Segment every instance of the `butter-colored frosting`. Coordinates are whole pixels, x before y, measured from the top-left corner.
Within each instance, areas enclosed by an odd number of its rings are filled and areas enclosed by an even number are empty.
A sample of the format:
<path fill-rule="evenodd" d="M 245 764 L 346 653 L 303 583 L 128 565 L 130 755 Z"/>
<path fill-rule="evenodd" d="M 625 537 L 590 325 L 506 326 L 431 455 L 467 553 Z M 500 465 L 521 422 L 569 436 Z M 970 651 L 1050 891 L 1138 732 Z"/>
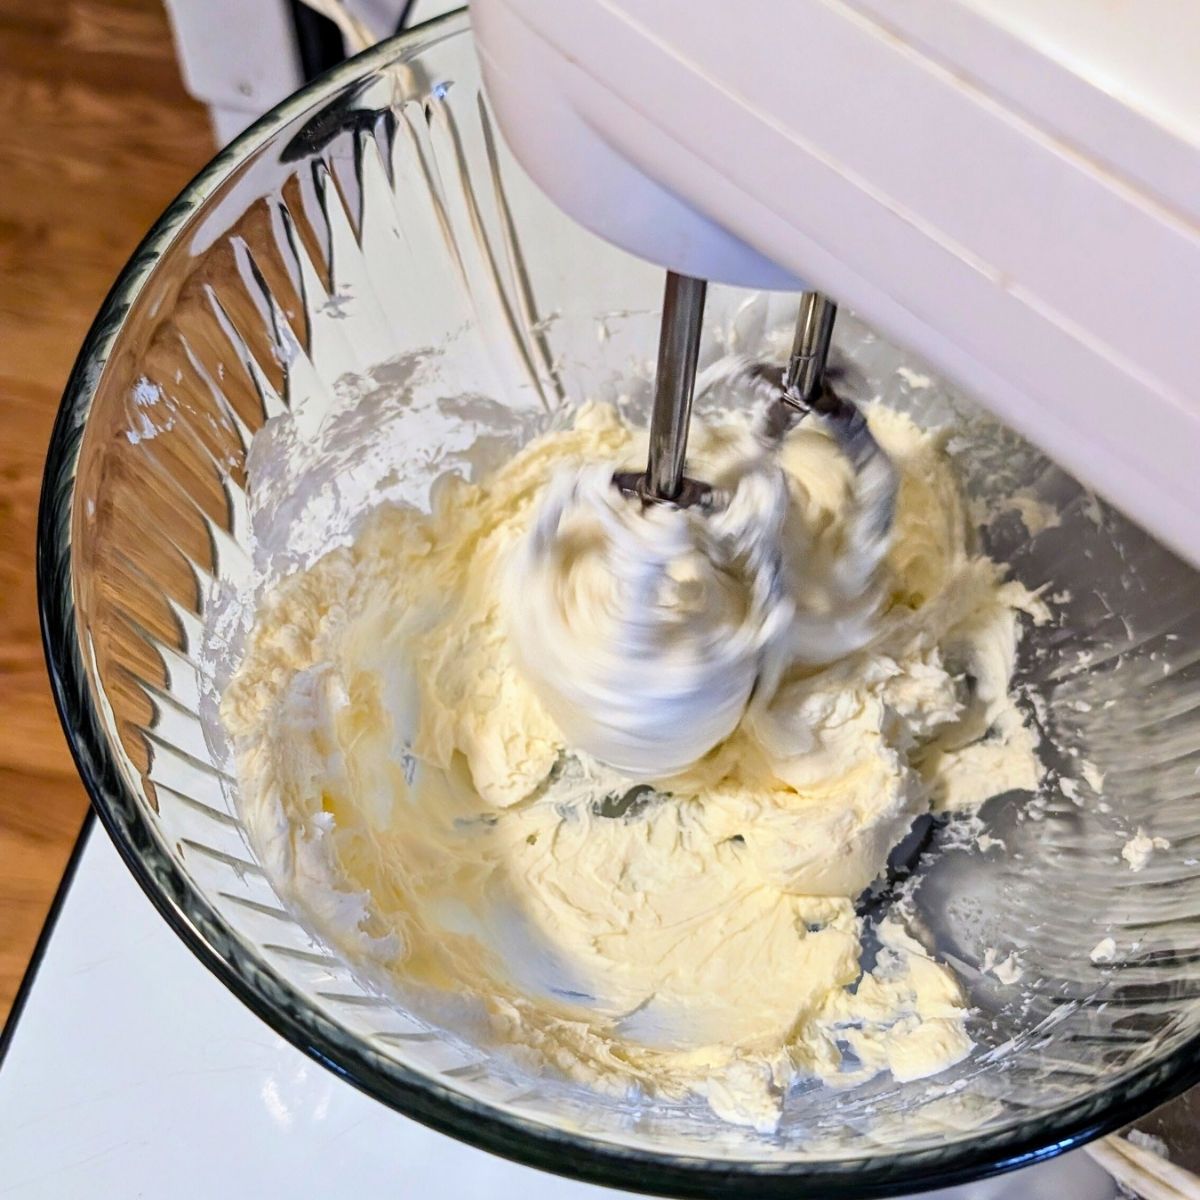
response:
<path fill-rule="evenodd" d="M 516 659 L 513 573 L 556 476 L 599 463 L 606 472 L 644 462 L 644 442 L 607 406 L 584 406 L 572 428 L 545 434 L 478 483 L 447 475 L 434 489 L 430 512 L 387 506 L 368 517 L 354 542 L 281 582 L 262 602 L 244 660 L 222 699 L 222 717 L 236 748 L 244 821 L 275 887 L 318 933 L 373 976 L 479 1006 L 495 1049 L 528 1068 L 556 1073 L 614 1095 L 638 1086 L 666 1098 L 700 1094 L 729 1121 L 772 1129 L 787 1085 L 801 1076 L 845 1085 L 886 1069 L 901 1081 L 933 1074 L 969 1054 L 966 1007 L 954 975 L 893 916 L 868 929 L 853 906 L 919 813 L 972 808 L 996 792 L 1037 786 L 1035 743 L 1009 693 L 1021 609 L 1037 613 L 1037 602 L 973 547 L 962 499 L 940 440 L 890 410 L 873 410 L 869 425 L 901 477 L 883 592 L 863 614 L 848 609 L 837 566 L 845 551 L 854 475 L 835 444 L 815 426 L 792 431 L 777 453 L 786 495 L 779 541 L 797 581 L 791 595 L 808 650 L 780 663 L 767 702 L 746 704 L 744 679 L 729 682 L 740 718 L 718 732 L 712 750 L 665 778 L 641 760 L 626 774 L 578 752 Z M 692 429 L 693 471 L 733 469 L 748 426 L 734 417 Z M 713 634 L 744 628 L 745 597 L 707 597 L 699 609 Z M 859 966 L 865 937 L 878 944 L 873 969 Z"/>

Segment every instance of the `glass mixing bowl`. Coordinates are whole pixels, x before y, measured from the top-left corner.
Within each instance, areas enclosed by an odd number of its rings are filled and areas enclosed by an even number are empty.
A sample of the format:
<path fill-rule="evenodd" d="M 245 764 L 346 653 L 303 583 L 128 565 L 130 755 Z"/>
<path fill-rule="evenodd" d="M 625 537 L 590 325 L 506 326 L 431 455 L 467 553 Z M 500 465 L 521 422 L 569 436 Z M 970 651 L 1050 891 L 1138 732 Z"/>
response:
<path fill-rule="evenodd" d="M 215 697 L 234 662 L 256 589 L 346 539 L 365 508 L 385 496 L 422 504 L 437 474 L 486 470 L 580 397 L 621 395 L 632 412 L 645 405 L 663 277 L 576 227 L 535 190 L 499 141 L 482 95 L 466 17 L 459 14 L 365 53 L 286 102 L 218 156 L 159 221 L 116 285 L 87 340 L 66 393 L 48 459 L 38 563 L 45 634 L 56 697 L 82 774 L 106 827 L 149 896 L 189 946 L 237 996 L 293 1043 L 384 1103 L 466 1141 L 541 1167 L 610 1185 L 684 1195 L 864 1197 L 929 1188 L 1032 1162 L 1119 1126 L 1200 1078 L 1200 623 L 1196 574 L 1052 464 L 850 317 L 838 326 L 849 389 L 956 429 L 949 445 L 979 511 L 986 543 L 1031 588 L 1046 585 L 1055 620 L 1026 633 L 1017 678 L 1050 771 L 1040 795 L 991 800 L 975 828 L 961 821 L 929 826 L 915 861 L 917 914 L 936 954 L 956 969 L 972 1000 L 975 1052 L 942 1076 L 903 1085 L 882 1078 L 847 1091 L 797 1086 L 775 1136 L 726 1126 L 701 1106 L 603 1098 L 546 1078 L 520 1078 L 459 1030 L 428 1024 L 358 979 L 278 901 L 242 828 L 227 746 L 213 717 Z M 712 288 L 706 334 L 709 354 L 731 347 L 757 354 L 790 319 L 792 300 Z M 1120 854 L 1138 830 L 1170 841 L 1135 873 Z M 1021 978 L 1002 984 L 994 966 L 1015 951 Z"/>

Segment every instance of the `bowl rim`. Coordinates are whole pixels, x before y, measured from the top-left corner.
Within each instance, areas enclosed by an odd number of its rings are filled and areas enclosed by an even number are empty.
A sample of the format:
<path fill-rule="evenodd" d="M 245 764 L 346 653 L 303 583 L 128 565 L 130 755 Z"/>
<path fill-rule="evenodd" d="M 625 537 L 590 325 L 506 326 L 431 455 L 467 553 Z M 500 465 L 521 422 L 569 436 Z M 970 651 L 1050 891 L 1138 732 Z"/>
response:
<path fill-rule="evenodd" d="M 125 782 L 91 695 L 76 619 L 71 531 L 76 471 L 85 428 L 100 382 L 131 310 L 163 254 L 209 197 L 285 126 L 348 86 L 438 40 L 470 31 L 466 9 L 458 9 L 348 59 L 276 105 L 217 154 L 173 200 L 136 248 L 100 307 L 69 376 L 50 440 L 40 495 L 36 567 L 41 635 L 54 700 L 74 761 L 98 816 L 142 890 L 189 949 L 238 999 L 291 1044 L 373 1098 L 447 1135 L 523 1164 L 590 1183 L 653 1194 L 698 1197 L 795 1198 L 798 1187 L 833 1200 L 857 1200 L 950 1186 L 1043 1161 L 1123 1126 L 1200 1081 L 1200 1033 L 1161 1060 L 1146 1064 L 1089 1096 L 971 1140 L 875 1157 L 805 1161 L 721 1160 L 646 1150 L 566 1132 L 492 1107 L 374 1051 L 308 1002 L 305 996 L 254 954 L 173 861 L 148 815 Z"/>

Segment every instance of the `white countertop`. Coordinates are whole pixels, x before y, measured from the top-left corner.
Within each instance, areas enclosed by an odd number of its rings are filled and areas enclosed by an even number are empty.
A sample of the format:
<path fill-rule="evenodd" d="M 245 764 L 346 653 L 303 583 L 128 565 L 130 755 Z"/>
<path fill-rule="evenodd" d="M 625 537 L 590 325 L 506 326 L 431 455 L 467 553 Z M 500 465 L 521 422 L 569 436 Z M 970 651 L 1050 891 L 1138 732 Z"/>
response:
<path fill-rule="evenodd" d="M 619 1193 L 533 1171 L 459 1144 L 377 1104 L 300 1053 L 244 1008 L 188 951 L 144 897 L 98 825 L 91 831 L 0 1067 L 0 1197 L 23 1200 L 93 1200 L 97 1197 L 208 1200 L 218 1197 L 386 1197 L 390 1200 L 444 1196 L 460 1200 L 603 1200 Z M 1113 1200 L 1115 1188 L 1081 1151 L 1034 1169 L 941 1194 L 944 1200 Z"/>

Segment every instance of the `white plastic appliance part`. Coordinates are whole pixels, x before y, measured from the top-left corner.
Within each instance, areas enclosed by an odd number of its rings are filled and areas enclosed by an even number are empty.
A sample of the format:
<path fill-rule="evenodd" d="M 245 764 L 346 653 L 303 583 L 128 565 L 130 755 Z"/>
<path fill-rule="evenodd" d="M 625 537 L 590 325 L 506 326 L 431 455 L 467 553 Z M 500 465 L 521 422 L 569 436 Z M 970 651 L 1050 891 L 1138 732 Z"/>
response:
<path fill-rule="evenodd" d="M 462 1200 L 630 1200 L 632 1195 L 546 1174 L 476 1150 L 393 1112 L 305 1057 L 233 998 L 184 946 L 143 895 L 103 830 L 93 829 L 0 1070 L 0 1195 L 10 1200 L 95 1200 L 99 1197 L 211 1200 L 216 1197 L 352 1197 L 356 1200 L 423 1200 L 426 1196 Z M 1116 1185 L 1081 1150 L 1018 1172 L 927 1195 L 927 1200 L 1116 1200 Z M 97 1014 L 103 1014 L 104 1036 L 97 1036 Z"/>
<path fill-rule="evenodd" d="M 554 200 L 587 227 L 642 256 L 684 273 L 748 286 L 782 287 L 807 279 L 928 360 L 1179 552 L 1200 564 L 1200 392 L 1195 383 L 1200 281 L 1200 8 L 1182 0 L 787 0 L 474 0 L 471 11 L 491 104 L 519 160 Z"/>

